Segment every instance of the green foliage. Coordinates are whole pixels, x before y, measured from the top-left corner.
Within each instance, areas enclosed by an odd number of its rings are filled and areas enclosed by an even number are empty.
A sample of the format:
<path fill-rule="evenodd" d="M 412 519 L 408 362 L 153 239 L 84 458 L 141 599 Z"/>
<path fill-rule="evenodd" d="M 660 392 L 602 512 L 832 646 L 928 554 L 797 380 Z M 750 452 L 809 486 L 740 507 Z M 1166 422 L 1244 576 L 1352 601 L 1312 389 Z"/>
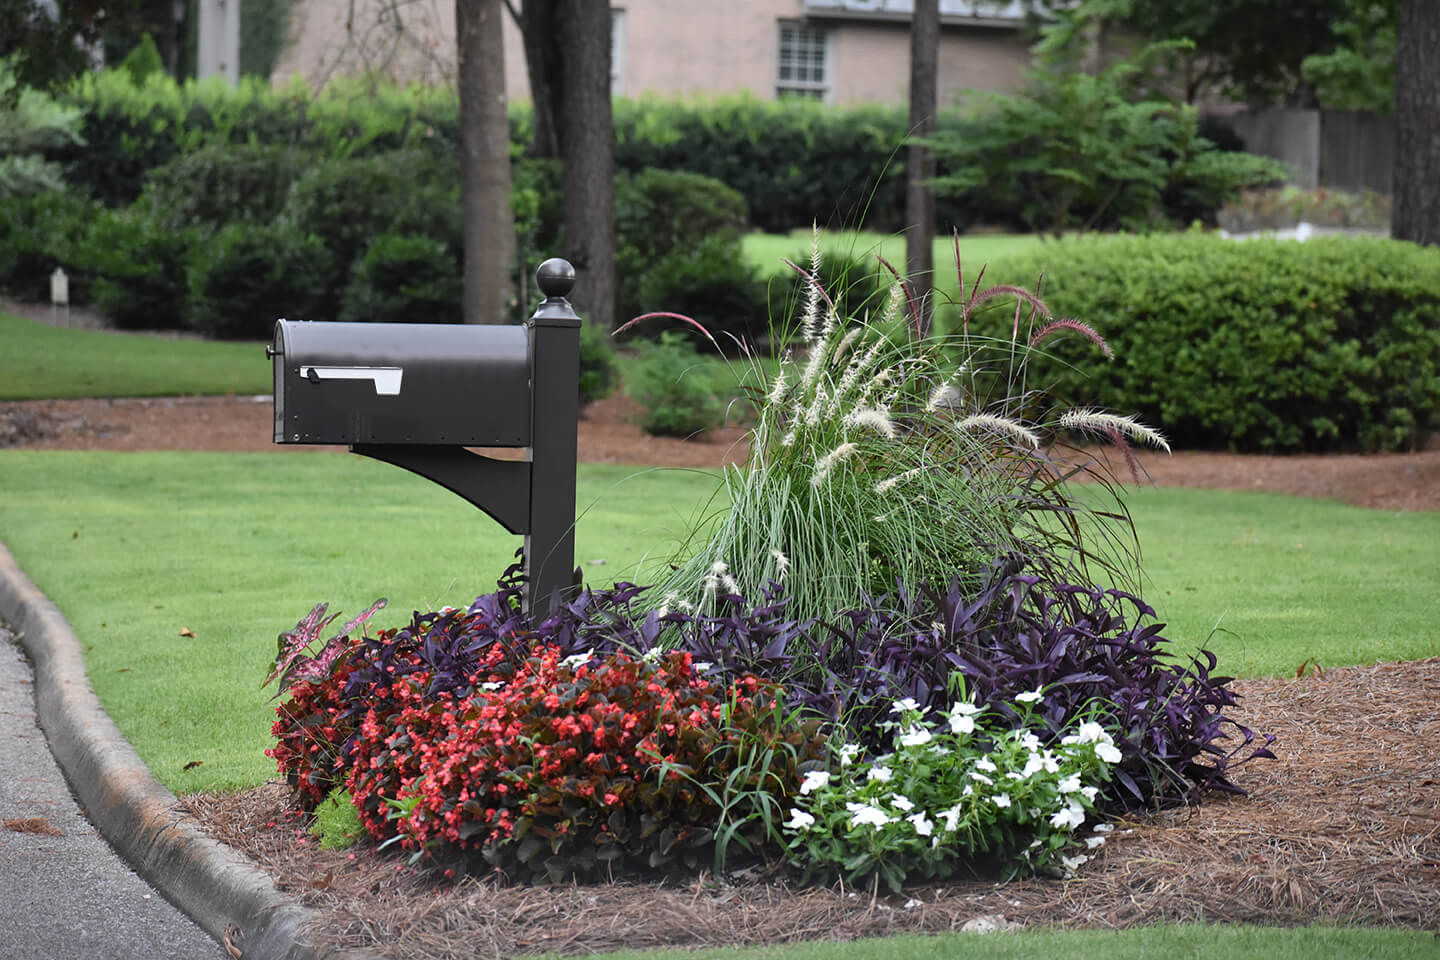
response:
<path fill-rule="evenodd" d="M 807 100 L 765 101 L 745 96 L 688 102 L 648 99 L 616 101 L 616 169 L 636 173 L 653 168 L 705 174 L 730 186 L 744 197 L 754 225 L 769 232 L 810 225 L 817 217 L 822 224 L 889 230 L 902 226 L 904 173 L 892 160 L 906 133 L 907 120 L 903 107 L 866 105 L 838 109 Z"/>
<path fill-rule="evenodd" d="M 241 76 L 256 76 L 268 81 L 287 43 L 290 23 L 290 16 L 293 0 L 240 0 L 240 43 L 239 68 Z"/>
<path fill-rule="evenodd" d="M 1326 107 L 1348 110 L 1368 110 L 1387 115 L 1393 112 L 1395 101 L 1396 41 L 1396 0 L 1346 0 L 1344 17 L 1332 25 L 1338 43 L 1332 51 L 1312 53 L 1301 62 L 1301 75 L 1305 82 L 1315 88 L 1315 97 Z"/>
<path fill-rule="evenodd" d="M 440 159 L 422 151 L 398 151 L 390 153 L 326 161 L 310 167 L 294 184 L 281 219 L 291 230 L 316 235 L 330 256 L 331 271 L 318 282 L 315 319 L 333 319 L 340 314 L 342 297 L 354 270 L 374 239 L 382 234 L 417 235 L 455 251 L 462 247 L 456 158 Z"/>
<path fill-rule="evenodd" d="M 637 343 L 636 355 L 625 368 L 624 391 L 642 406 L 641 427 L 647 433 L 659 436 L 691 437 L 719 426 L 726 413 L 709 373 L 710 368 L 704 363 L 684 335 L 668 330 L 655 342 Z"/>
<path fill-rule="evenodd" d="M 350 848 L 365 836 L 365 831 L 348 791 L 342 788 L 335 788 L 314 810 L 315 817 L 310 828 L 310 834 L 318 839 L 322 850 L 338 850 Z"/>
<path fill-rule="evenodd" d="M 344 321 L 441 323 L 459 321 L 461 313 L 462 276 L 456 253 L 443 242 L 424 235 L 382 233 L 375 238 L 355 265 L 340 306 L 339 319 Z"/>
<path fill-rule="evenodd" d="M 1015 212 L 1028 228 L 1058 234 L 1068 229 L 1145 229 L 1168 225 L 1171 215 L 1208 217 L 1241 188 L 1284 178 L 1284 168 L 1272 160 L 1236 153 L 1220 153 L 1198 133 L 1198 113 L 1193 107 L 1164 100 L 1132 100 L 1132 80 L 1159 49 L 1151 48 L 1131 61 L 1120 62 L 1095 75 L 1077 71 L 1032 71 L 1029 90 L 1017 96 L 992 94 L 984 111 L 952 125 L 943 125 L 933 140 L 940 162 L 950 170 L 935 181 L 937 191 L 984 197 L 987 204 Z"/>
<path fill-rule="evenodd" d="M 229 225 L 192 251 L 189 269 L 190 296 L 185 325 L 214 339 L 269 339 L 276 318 L 319 319 L 326 316 L 321 296 L 332 262 L 321 239 L 313 234 L 303 233 L 285 223 L 261 224 L 240 222 Z"/>
<path fill-rule="evenodd" d="M 1115 361 L 1100 361 L 1064 342 L 1054 348 L 1058 362 L 1043 366 L 1042 379 L 1061 394 L 1163 423 L 1177 446 L 1255 451 L 1394 450 L 1419 449 L 1440 415 L 1440 259 L 1429 249 L 1381 238 L 1317 238 L 1301 243 L 1260 239 L 1240 243 L 1195 232 L 1168 236 L 1076 238 L 994 264 L 987 277 L 1020 282 L 1044 270 L 1049 298 L 1058 315 L 1087 317 L 1107 338 L 1118 353 Z"/>
<path fill-rule="evenodd" d="M 165 75 L 165 69 L 157 47 L 151 35 L 147 32 L 142 35 L 140 42 L 126 55 L 117 68 L 128 73 L 133 81 L 138 84 L 143 83 L 152 75 Z"/>
<path fill-rule="evenodd" d="M 269 222 L 277 217 L 284 207 L 292 186 L 302 173 L 314 165 L 315 155 L 301 149 L 276 145 L 240 144 L 232 145 L 208 145 L 178 156 L 145 174 L 145 191 L 138 203 L 161 223 L 177 228 L 200 226 L 214 230 L 237 221 Z"/>
<path fill-rule="evenodd" d="M 50 191 L 0 198 L 0 290 L 24 300 L 49 301 L 49 277 L 57 266 L 71 275 L 70 295 L 72 304 L 86 302 L 88 286 L 81 264 L 81 247 L 90 222 L 100 212 L 93 203 L 70 192 Z"/>
<path fill-rule="evenodd" d="M 136 210 L 118 212 L 102 209 L 96 212 L 78 250 L 77 261 L 91 278 L 93 299 L 100 310 L 120 329 L 171 329 L 184 327 L 189 290 L 188 262 L 192 250 L 204 240 L 200 230 L 168 224 L 155 216 Z"/>
<path fill-rule="evenodd" d="M 582 407 L 607 396 L 613 391 L 617 377 L 616 352 L 608 334 L 592 324 L 582 324 L 580 332 L 580 349 L 579 401 Z"/>
<path fill-rule="evenodd" d="M 1109 778 L 1109 764 L 1121 761 L 1121 754 L 1103 728 L 1095 722 L 1075 723 L 1052 749 L 1039 753 L 1041 740 L 1030 727 L 1049 732 L 1029 701 L 1006 705 L 1016 716 L 1004 716 L 961 699 L 939 721 L 927 721 L 911 700 L 897 702 L 892 709 L 901 719 L 882 721 L 894 749 L 883 758 L 861 760 L 858 746 L 832 744 L 832 770 L 808 776 L 789 824 L 789 857 L 811 877 L 839 874 L 848 886 L 861 886 L 882 880 L 893 893 L 905 883 L 972 875 L 978 863 L 1028 872 L 1072 873 L 1089 857 L 1065 855 L 1079 842 L 1075 829 L 1095 815 L 1096 798 Z"/>
<path fill-rule="evenodd" d="M 648 169 L 637 175 L 617 180 L 617 318 L 624 321 L 647 312 L 665 311 L 687 315 L 714 332 L 726 331 L 741 337 L 764 330 L 764 298 L 760 282 L 744 258 L 740 239 L 747 228 L 746 202 L 736 191 L 715 180 L 699 174 Z"/>
<path fill-rule="evenodd" d="M 81 118 L 79 111 L 64 106 L 40 91 L 30 88 L 18 88 L 13 67 L 6 59 L 0 59 L 0 199 L 10 196 L 61 190 L 65 187 L 60 165 L 44 159 L 43 152 L 65 145 L 79 145 L 83 142 L 79 134 Z"/>

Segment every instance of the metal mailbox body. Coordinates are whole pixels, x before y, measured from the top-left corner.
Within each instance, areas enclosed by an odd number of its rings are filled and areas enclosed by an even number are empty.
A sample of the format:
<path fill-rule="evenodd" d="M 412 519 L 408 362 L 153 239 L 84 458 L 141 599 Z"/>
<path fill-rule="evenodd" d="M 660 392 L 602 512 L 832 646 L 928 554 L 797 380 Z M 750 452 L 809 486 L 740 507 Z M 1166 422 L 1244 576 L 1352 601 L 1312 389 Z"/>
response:
<path fill-rule="evenodd" d="M 531 367 L 529 334 L 524 326 L 283 321 L 277 321 L 271 350 L 274 364 L 274 442 L 279 443 L 366 445 L 383 444 L 524 447 L 531 443 Z"/>

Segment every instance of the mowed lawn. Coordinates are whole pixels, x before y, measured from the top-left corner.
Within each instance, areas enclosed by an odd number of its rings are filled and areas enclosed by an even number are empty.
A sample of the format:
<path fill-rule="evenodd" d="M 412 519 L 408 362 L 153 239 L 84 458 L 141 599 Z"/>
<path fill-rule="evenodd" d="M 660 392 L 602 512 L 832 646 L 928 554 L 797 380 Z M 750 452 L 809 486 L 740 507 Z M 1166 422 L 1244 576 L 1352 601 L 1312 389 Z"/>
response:
<path fill-rule="evenodd" d="M 471 506 L 429 482 L 393 467 L 342 453 L 109 453 L 2 451 L 0 455 L 0 536 L 26 571 L 56 601 L 85 645 L 94 686 L 105 705 L 161 781 L 178 792 L 249 787 L 274 773 L 265 757 L 273 691 L 258 689 L 281 633 L 322 600 L 351 615 L 383 595 L 392 604 L 374 623 L 399 626 L 415 610 L 467 603 L 492 588 L 520 543 Z M 1151 489 L 1136 491 L 1131 501 L 1145 561 L 1144 597 L 1157 607 L 1178 656 L 1207 644 L 1220 658 L 1220 672 L 1251 676 L 1291 673 L 1310 657 L 1325 667 L 1440 655 L 1440 637 L 1433 629 L 1440 601 L 1439 513 L 1400 514 L 1265 494 Z M 714 505 L 716 473 L 586 464 L 580 468 L 576 559 L 591 584 L 646 580 L 643 566 L 662 562 L 687 524 Z"/>

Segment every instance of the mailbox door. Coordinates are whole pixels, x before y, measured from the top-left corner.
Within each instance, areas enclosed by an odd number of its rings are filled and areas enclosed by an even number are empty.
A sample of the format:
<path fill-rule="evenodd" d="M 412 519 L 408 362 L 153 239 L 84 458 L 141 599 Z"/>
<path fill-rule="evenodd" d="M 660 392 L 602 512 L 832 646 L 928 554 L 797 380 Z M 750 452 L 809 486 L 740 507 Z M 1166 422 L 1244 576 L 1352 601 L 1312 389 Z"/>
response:
<path fill-rule="evenodd" d="M 528 338 L 523 326 L 335 323 L 278 320 L 275 335 L 275 440 L 286 443 L 343 444 L 385 443 L 475 446 L 528 446 L 530 442 L 530 368 Z"/>

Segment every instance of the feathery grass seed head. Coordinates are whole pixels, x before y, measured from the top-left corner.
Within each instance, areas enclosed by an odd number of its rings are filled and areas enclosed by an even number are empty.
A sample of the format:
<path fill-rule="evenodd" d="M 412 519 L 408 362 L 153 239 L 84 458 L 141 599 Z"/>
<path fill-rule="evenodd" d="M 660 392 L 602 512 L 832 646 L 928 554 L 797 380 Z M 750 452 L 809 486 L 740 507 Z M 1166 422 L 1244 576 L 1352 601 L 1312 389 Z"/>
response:
<path fill-rule="evenodd" d="M 961 431 L 984 430 L 1009 436 L 1033 448 L 1040 447 L 1040 439 L 1038 435 L 1018 421 L 1005 417 L 988 414 L 973 414 L 958 422 L 957 427 Z"/>

